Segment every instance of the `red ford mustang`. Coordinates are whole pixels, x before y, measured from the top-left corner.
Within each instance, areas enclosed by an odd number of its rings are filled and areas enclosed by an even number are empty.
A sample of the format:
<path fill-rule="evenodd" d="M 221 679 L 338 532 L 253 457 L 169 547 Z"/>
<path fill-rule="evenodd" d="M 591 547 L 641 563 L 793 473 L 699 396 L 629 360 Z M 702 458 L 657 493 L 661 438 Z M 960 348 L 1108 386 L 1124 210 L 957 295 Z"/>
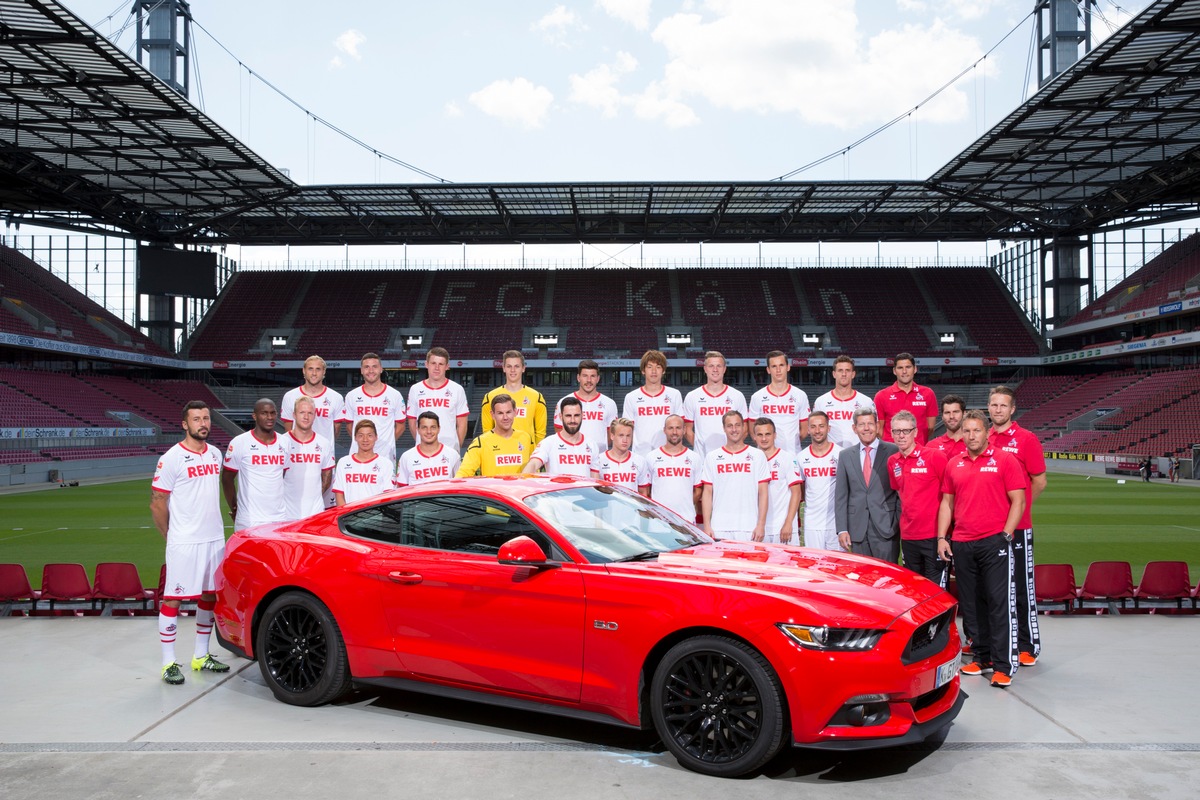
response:
<path fill-rule="evenodd" d="M 954 599 L 915 573 L 874 559 L 788 546 L 711 541 L 687 522 L 650 500 L 603 483 L 567 478 L 511 476 L 452 480 L 400 490 L 296 522 L 258 527 L 232 537 L 218 582 L 217 629 L 224 645 L 258 661 L 269 688 L 283 702 L 300 705 L 328 704 L 356 683 L 397 687 L 655 730 L 683 766 L 702 773 L 731 777 L 758 769 L 789 741 L 795 746 L 846 749 L 878 747 L 920 740 L 949 724 L 962 706 Z"/>

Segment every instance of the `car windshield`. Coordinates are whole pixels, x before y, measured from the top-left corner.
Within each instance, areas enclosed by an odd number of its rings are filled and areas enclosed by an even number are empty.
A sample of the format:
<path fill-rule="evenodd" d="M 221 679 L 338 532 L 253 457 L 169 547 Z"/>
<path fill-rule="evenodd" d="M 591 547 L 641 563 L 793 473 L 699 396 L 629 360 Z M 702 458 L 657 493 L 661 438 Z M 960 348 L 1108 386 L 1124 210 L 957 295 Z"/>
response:
<path fill-rule="evenodd" d="M 530 496 L 524 501 L 528 506 L 554 527 L 592 564 L 652 557 L 656 554 L 704 543 L 710 541 L 703 533 L 671 511 L 639 495 L 609 486 L 585 486 L 559 490 Z"/>

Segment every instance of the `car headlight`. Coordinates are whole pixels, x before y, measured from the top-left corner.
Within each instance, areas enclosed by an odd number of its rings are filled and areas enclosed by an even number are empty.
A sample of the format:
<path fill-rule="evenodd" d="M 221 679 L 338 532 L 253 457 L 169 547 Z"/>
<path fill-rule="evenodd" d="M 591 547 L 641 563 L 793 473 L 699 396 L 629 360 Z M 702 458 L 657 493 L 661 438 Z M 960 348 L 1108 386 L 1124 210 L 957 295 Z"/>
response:
<path fill-rule="evenodd" d="M 778 628 L 799 645 L 807 649 L 839 651 L 869 651 L 876 645 L 885 631 L 873 629 L 841 628 L 834 628 L 827 626 L 810 626 L 787 623 L 778 623 Z"/>

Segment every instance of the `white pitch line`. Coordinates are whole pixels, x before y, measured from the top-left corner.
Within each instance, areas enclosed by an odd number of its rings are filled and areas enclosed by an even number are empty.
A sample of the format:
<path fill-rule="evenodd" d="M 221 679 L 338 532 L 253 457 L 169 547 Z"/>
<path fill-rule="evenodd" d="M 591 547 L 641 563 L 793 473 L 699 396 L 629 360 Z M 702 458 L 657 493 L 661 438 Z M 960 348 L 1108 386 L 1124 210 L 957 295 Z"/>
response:
<path fill-rule="evenodd" d="M 1176 525 L 1171 526 L 1173 527 L 1191 531 L 1200 532 L 1200 528 L 1198 528 Z"/>

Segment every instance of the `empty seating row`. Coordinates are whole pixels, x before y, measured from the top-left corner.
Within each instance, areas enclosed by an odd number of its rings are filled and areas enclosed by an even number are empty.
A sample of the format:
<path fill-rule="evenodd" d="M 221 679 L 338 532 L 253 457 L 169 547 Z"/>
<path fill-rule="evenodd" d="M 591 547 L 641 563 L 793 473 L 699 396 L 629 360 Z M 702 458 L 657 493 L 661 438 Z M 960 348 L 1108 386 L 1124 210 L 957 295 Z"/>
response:
<path fill-rule="evenodd" d="M 160 570 L 158 589 L 147 589 L 143 585 L 135 565 L 127 562 L 103 562 L 96 565 L 94 578 L 91 582 L 83 566 L 76 563 L 48 563 L 43 567 L 41 589 L 33 590 L 24 567 L 19 564 L 0 564 L 0 617 L 15 615 L 70 613 L 78 615 L 111 615 L 117 611 L 142 615 L 156 614 L 162 597 L 165 574 L 165 564 Z"/>
<path fill-rule="evenodd" d="M 1193 612 L 1200 606 L 1200 585 L 1192 585 L 1187 563 L 1182 561 L 1155 561 L 1147 563 L 1140 582 L 1134 586 L 1130 562 L 1120 561 L 1099 561 L 1090 563 L 1082 587 L 1076 584 L 1073 566 L 1066 564 L 1041 564 L 1035 566 L 1035 580 L 1037 600 L 1040 610 L 1070 613 L 1079 610 L 1093 610 L 1097 614 L 1118 613 L 1122 610 L 1146 611 L 1153 613 L 1160 609 Z"/>

